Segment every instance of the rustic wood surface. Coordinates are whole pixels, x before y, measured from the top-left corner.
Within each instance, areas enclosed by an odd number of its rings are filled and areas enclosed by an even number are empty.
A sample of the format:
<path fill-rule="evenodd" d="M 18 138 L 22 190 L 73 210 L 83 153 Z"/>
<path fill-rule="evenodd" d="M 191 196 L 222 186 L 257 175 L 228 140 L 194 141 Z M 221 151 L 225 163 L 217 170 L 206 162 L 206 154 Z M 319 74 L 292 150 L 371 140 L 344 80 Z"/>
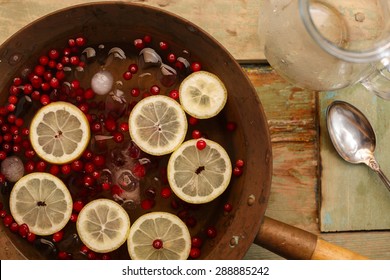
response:
<path fill-rule="evenodd" d="M 318 93 L 301 89 L 290 85 L 266 65 L 257 64 L 253 66 L 245 66 L 242 70 L 247 74 L 257 91 L 266 113 L 270 129 L 273 150 L 274 164 L 272 188 L 266 215 L 270 217 L 304 229 L 319 235 L 325 240 L 352 250 L 373 259 L 390 259 L 390 232 L 384 231 L 321 233 L 319 225 L 321 163 L 320 158 L 320 127 L 321 116 Z M 254 44 L 257 30 L 257 6 L 260 1 L 250 0 L 245 1 L 241 0 L 229 1 L 220 0 L 212 1 L 194 0 L 178 1 L 160 0 L 148 1 L 133 1 L 154 5 L 178 13 L 202 27 L 218 39 L 240 61 L 257 61 L 264 58 L 258 44 Z M 0 42 L 6 40 L 9 36 L 27 23 L 53 10 L 67 6 L 71 4 L 92 1 L 78 1 L 74 0 L 64 1 L 33 0 L 29 1 L 8 1 L 0 0 Z M 15 249 L 6 236 L 4 226 L 0 224 L 0 259 L 21 259 L 22 257 Z M 246 259 L 280 259 L 280 257 L 254 244 L 245 256 Z M 237 24 L 228 21 L 232 19 L 237 20 Z M 240 41 L 241 36 L 245 36 L 246 40 Z M 219 24 L 214 24 L 217 18 Z M 222 24 L 219 19 L 224 20 Z"/>

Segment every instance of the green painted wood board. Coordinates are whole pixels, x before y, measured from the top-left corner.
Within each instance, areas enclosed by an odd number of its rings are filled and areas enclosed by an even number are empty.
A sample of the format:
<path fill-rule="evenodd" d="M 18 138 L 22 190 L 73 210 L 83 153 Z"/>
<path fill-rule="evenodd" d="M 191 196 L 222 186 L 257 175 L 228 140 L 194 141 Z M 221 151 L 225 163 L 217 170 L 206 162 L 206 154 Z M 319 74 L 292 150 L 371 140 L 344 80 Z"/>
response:
<path fill-rule="evenodd" d="M 383 171 L 390 176 L 390 102 L 377 97 L 359 84 L 352 87 L 337 91 L 319 93 L 320 145 L 321 167 L 321 180 L 320 230 L 324 232 L 390 229 L 390 193 L 374 171 L 364 164 L 355 165 L 345 161 L 338 155 L 331 142 L 326 126 L 326 109 L 333 100 L 341 100 L 349 102 L 363 112 L 368 118 L 376 133 L 377 146 L 375 156 Z"/>

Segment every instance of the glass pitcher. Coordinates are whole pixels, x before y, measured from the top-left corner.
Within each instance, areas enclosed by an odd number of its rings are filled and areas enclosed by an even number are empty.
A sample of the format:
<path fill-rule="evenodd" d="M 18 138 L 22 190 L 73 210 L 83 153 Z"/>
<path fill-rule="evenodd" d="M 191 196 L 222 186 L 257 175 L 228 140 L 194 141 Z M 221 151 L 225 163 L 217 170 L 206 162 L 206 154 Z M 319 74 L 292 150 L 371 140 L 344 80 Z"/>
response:
<path fill-rule="evenodd" d="M 269 63 L 279 74 L 291 82 L 305 88 L 316 90 L 331 90 L 340 89 L 359 82 L 382 98 L 390 99 L 390 0 L 263 0 L 261 9 L 259 27 L 262 41 L 265 47 L 264 52 Z"/>

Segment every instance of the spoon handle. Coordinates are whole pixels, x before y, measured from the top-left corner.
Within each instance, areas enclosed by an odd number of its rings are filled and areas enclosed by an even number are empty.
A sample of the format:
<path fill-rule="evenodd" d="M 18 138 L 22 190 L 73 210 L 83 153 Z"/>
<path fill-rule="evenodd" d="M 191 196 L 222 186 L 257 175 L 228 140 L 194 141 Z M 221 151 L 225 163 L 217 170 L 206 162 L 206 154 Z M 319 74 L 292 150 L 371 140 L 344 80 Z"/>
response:
<path fill-rule="evenodd" d="M 384 174 L 376 160 L 373 158 L 371 159 L 370 159 L 367 165 L 378 174 L 380 178 L 385 185 L 388 190 L 390 191 L 390 181 L 385 174 Z"/>

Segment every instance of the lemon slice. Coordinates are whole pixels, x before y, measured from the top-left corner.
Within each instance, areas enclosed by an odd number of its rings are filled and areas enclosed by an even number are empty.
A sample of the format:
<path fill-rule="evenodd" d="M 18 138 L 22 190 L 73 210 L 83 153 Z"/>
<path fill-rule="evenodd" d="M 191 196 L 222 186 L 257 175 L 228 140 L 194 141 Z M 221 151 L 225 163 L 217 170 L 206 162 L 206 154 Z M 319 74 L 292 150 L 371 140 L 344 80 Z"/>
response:
<path fill-rule="evenodd" d="M 136 104 L 137 105 L 133 108 L 129 117 L 129 130 L 132 140 L 145 152 L 149 154 L 158 156 L 168 154 L 175 150 L 184 140 L 187 130 L 187 122 L 186 115 L 179 103 L 169 97 L 161 95 L 156 95 L 145 98 Z"/>
<path fill-rule="evenodd" d="M 85 205 L 79 213 L 76 225 L 78 234 L 82 242 L 90 249 L 99 253 L 105 253 L 110 252 L 120 247 L 126 240 L 128 236 L 130 225 L 130 219 L 126 211 L 117 203 L 111 200 L 102 198 L 94 200 Z"/>
<path fill-rule="evenodd" d="M 206 142 L 206 147 L 201 150 L 197 148 L 197 140 L 190 140 L 182 144 L 170 157 L 167 168 L 168 180 L 173 192 L 181 199 L 189 203 L 198 204 L 210 202 L 223 193 L 227 187 L 231 179 L 232 169 L 230 158 L 224 148 L 214 141 L 201 139 Z"/>
<path fill-rule="evenodd" d="M 187 259 L 189 255 L 191 247 L 191 238 L 187 227 L 183 221 L 175 215 L 165 212 L 152 212 L 143 215 L 138 218 L 131 227 L 127 242 L 129 254 L 133 260 L 180 260 Z"/>
<path fill-rule="evenodd" d="M 89 143 L 90 137 L 90 129 L 88 120 L 82 111 L 70 103 L 60 101 L 51 103 L 41 108 L 35 115 L 32 120 L 30 127 L 30 140 L 33 148 L 38 155 L 43 159 L 51 163 L 62 164 L 70 162 L 81 156 L 81 155 Z"/>
<path fill-rule="evenodd" d="M 215 75 L 206 71 L 198 71 L 191 74 L 183 80 L 179 88 L 179 94 L 180 102 L 186 112 L 190 115 L 199 119 L 207 119 L 215 116 L 222 110 L 226 103 L 227 99 L 227 91 L 225 86 L 221 80 Z"/>
<path fill-rule="evenodd" d="M 11 192 L 9 200 L 10 209 L 11 213 L 15 220 L 19 225 L 25 223 L 28 225 L 30 231 L 35 234 L 43 236 L 50 235 L 63 229 L 70 219 L 73 204 L 71 195 L 64 183 L 58 178 L 48 173 L 37 172 L 26 175 L 16 182 Z"/>

